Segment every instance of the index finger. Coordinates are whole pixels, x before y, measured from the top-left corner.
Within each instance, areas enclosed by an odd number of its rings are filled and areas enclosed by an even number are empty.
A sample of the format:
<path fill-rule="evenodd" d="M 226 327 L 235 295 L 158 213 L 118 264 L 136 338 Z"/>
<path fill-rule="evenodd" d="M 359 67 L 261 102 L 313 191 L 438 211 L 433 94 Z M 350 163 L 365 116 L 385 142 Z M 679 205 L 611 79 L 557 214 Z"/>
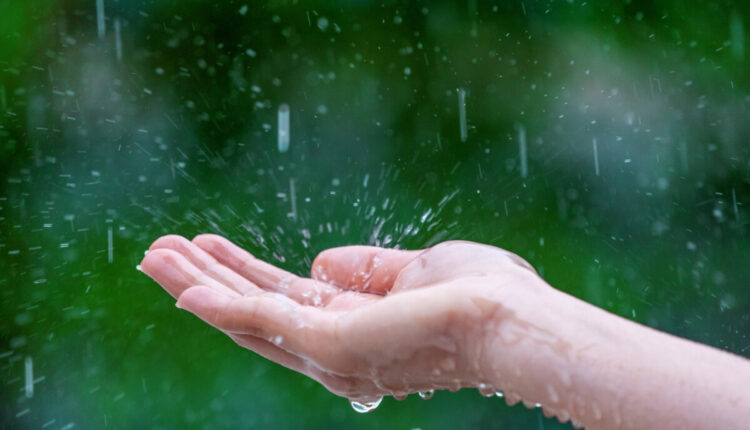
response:
<path fill-rule="evenodd" d="M 233 297 L 204 286 L 195 286 L 183 291 L 176 305 L 191 312 L 209 324 L 223 331 L 231 333 L 249 334 L 266 339 L 276 339 L 284 345 L 284 349 L 296 355 L 306 357 L 317 362 L 329 362 L 326 360 L 335 354 L 336 344 L 333 340 L 335 329 L 335 319 L 333 315 L 314 307 L 304 306 L 281 294 L 269 293 L 247 297 Z"/>

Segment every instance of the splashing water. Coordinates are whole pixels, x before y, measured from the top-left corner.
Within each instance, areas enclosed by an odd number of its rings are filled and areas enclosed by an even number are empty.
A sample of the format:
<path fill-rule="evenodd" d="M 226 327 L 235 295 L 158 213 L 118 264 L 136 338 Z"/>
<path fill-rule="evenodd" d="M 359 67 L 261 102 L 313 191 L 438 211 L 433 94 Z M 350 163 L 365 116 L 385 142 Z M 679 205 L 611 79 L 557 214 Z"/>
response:
<path fill-rule="evenodd" d="M 356 412 L 361 413 L 365 413 L 370 412 L 378 407 L 382 401 L 382 396 L 376 400 L 371 402 L 365 402 L 351 401 L 350 403 L 352 407 Z"/>

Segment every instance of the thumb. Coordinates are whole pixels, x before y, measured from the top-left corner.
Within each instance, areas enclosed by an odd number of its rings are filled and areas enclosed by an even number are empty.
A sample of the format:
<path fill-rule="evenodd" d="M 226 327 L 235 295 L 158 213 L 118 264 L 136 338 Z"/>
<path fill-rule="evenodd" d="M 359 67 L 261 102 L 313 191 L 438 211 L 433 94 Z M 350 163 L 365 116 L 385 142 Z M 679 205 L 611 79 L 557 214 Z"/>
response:
<path fill-rule="evenodd" d="M 423 251 L 411 251 L 390 249 L 368 246 L 346 246 L 326 250 L 320 253 L 313 262 L 311 273 L 312 278 L 320 281 L 327 282 L 339 287 L 352 290 L 380 294 L 386 294 L 392 286 L 394 281 L 402 269 Z"/>

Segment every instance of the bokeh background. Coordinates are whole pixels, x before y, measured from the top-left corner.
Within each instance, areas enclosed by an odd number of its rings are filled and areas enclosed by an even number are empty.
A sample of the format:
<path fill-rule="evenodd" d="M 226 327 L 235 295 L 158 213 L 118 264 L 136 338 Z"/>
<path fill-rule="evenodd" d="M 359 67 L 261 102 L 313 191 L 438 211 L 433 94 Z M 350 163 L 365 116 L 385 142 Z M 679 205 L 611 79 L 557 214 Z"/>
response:
<path fill-rule="evenodd" d="M 431 400 L 386 398 L 376 411 L 362 415 L 312 381 L 247 352 L 174 305 L 174 300 L 135 268 L 152 240 L 163 234 L 222 233 L 262 258 L 303 275 L 319 250 L 355 243 L 419 249 L 447 239 L 467 239 L 507 248 L 525 257 L 555 286 L 621 316 L 741 355 L 750 356 L 750 72 L 746 42 L 750 3 L 741 1 L 399 1 L 0 0 L 0 420 L 3 428 L 32 429 L 423 428 L 569 429 L 539 412 L 477 395 L 476 390 L 437 393 Z M 291 108 L 289 152 L 277 151 L 277 111 L 284 102 Z M 465 92 L 465 140 L 461 135 L 460 92 Z"/>

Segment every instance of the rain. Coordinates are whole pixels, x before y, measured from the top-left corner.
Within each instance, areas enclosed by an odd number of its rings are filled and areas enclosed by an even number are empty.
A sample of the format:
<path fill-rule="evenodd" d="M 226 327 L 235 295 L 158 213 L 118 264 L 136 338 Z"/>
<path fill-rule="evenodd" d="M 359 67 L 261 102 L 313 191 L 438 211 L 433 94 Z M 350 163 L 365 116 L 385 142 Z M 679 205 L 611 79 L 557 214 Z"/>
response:
<path fill-rule="evenodd" d="M 750 9 L 741 2 L 685 4 L 671 0 L 616 5 L 585 2 L 368 2 L 334 5 L 324 1 L 251 3 L 85 0 L 6 3 L 0 15 L 0 237 L 0 368 L 4 374 L 2 427 L 24 429 L 129 428 L 297 428 L 301 419 L 307 428 L 399 428 L 490 427 L 570 429 L 572 424 L 548 420 L 533 401 L 528 409 L 505 387 L 452 391 L 416 386 L 406 398 L 339 398 L 318 383 L 241 348 L 188 313 L 175 308 L 175 300 L 137 269 L 151 242 L 163 235 L 218 234 L 229 238 L 257 258 L 306 278 L 319 251 L 350 244 L 421 250 L 449 240 L 467 240 L 500 247 L 524 257 L 550 285 L 618 316 L 743 356 L 750 357 L 750 144 L 750 67 L 746 39 Z"/>

